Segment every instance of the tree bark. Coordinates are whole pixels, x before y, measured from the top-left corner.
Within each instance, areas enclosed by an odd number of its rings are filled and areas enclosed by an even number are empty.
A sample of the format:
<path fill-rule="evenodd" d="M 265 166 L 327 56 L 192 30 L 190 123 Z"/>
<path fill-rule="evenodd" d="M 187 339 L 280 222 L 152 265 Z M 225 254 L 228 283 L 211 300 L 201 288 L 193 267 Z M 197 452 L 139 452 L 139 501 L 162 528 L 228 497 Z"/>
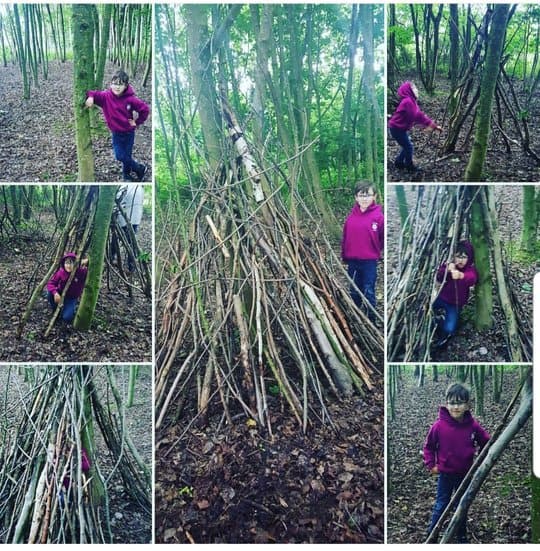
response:
<path fill-rule="evenodd" d="M 78 181 L 85 182 L 94 182 L 94 163 L 91 138 L 90 119 L 89 111 L 85 108 L 86 92 L 94 87 L 94 63 L 92 6 L 88 4 L 74 4 L 72 10 L 73 43 L 74 59 L 74 101 L 78 170 Z"/>
<path fill-rule="evenodd" d="M 480 95 L 475 136 L 472 150 L 464 177 L 464 181 L 480 181 L 486 156 L 491 124 L 491 110 L 499 72 L 501 57 L 506 29 L 509 9 L 509 4 L 496 4 L 494 10 L 491 29 L 489 34 L 486 57 L 480 87 Z"/>
<path fill-rule="evenodd" d="M 88 274 L 80 304 L 74 322 L 74 327 L 81 330 L 89 329 L 92 321 L 101 285 L 101 278 L 103 270 L 105 253 L 110 222 L 116 194 L 117 186 L 102 186 L 99 193 L 94 221 L 94 226 L 88 254 L 89 260 Z"/>

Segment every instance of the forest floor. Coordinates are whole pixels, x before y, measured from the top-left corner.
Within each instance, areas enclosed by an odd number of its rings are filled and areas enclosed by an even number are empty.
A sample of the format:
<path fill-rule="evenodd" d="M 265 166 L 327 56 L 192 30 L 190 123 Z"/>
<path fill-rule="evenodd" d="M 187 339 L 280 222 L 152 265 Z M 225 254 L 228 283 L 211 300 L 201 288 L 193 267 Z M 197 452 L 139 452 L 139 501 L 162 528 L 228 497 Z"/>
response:
<path fill-rule="evenodd" d="M 0 174 L 0 181 L 13 182 L 75 182 L 78 178 L 73 98 L 73 65 L 71 61 L 50 61 L 47 80 L 40 76 L 38 88 L 32 87 L 30 100 L 23 99 L 22 77 L 16 65 L 0 66 Z M 122 182 L 121 164 L 114 158 L 111 143 L 111 134 L 101 121 L 103 117 L 99 108 L 94 108 L 97 123 L 93 138 L 93 145 L 96 182 Z M 149 168 L 144 181 L 152 181 L 152 115 L 137 130 L 133 155 L 136 160 L 148 164 Z M 146 87 L 142 88 L 143 68 L 131 79 L 136 95 L 152 106 L 152 81 L 148 82 Z M 117 68 L 109 63 L 106 68 L 104 83 L 108 83 Z"/>
<path fill-rule="evenodd" d="M 397 395 L 394 421 L 388 417 L 388 464 L 387 543 L 420 543 L 425 541 L 436 494 L 436 477 L 429 474 L 423 465 L 422 450 L 425 438 L 432 423 L 436 420 L 439 407 L 444 400 L 445 390 L 451 381 L 439 367 L 439 382 L 433 382 L 432 371 L 426 372 L 424 387 L 418 387 L 411 376 L 403 376 Z M 468 518 L 468 537 L 470 543 L 528 543 L 531 537 L 530 520 L 530 506 L 531 498 L 530 479 L 532 424 L 530 419 L 504 452 L 481 488 L 469 511 Z M 492 434 L 499 422 L 518 385 L 519 374 L 515 368 L 505 368 L 501 404 L 494 403 L 486 380 L 484 415 L 477 415 L 472 411 L 474 417 Z"/>
<path fill-rule="evenodd" d="M 142 508 L 126 491 L 118 470 L 114 475 L 115 463 L 98 428 L 95 433 L 99 458 L 90 460 L 98 461 L 102 475 L 106 478 L 112 476 L 108 486 L 109 505 L 113 543 L 152 543 L 152 524 L 151 515 Z M 143 461 L 151 471 L 152 465 L 152 369 L 148 366 L 140 366 L 136 384 L 133 405 L 126 413 L 126 427 Z M 12 429 L 16 429 L 21 411 L 18 407 L 22 400 L 26 400 L 29 387 L 18 373 L 18 369 L 13 367 L 0 366 L 0 387 L 9 407 L 7 419 Z M 114 367 L 116 380 L 121 395 L 125 397 L 127 392 L 128 372 L 127 367 Z M 103 393 L 106 386 L 105 375 L 101 368 L 95 368 L 95 381 L 98 392 Z M 101 395 L 103 405 L 112 398 Z M 11 370 L 10 383 L 8 386 L 8 375 Z M 4 411 L 0 409 L 0 417 L 4 416 Z M 0 400 L 0 408 L 4 404 Z"/>
<path fill-rule="evenodd" d="M 43 336 L 51 317 L 51 310 L 45 297 L 38 297 L 20 339 L 16 339 L 16 330 L 34 287 L 49 267 L 45 260 L 49 258 L 50 253 L 52 225 L 48 213 L 42 214 L 40 220 L 26 231 L 3 242 L 0 248 L 0 287 L 3 291 L 3 308 L 0 314 L 0 362 L 122 362 L 139 363 L 152 361 L 152 303 L 139 289 L 135 289 L 130 299 L 126 288 L 111 271 L 104 269 L 103 282 L 91 327 L 88 331 L 78 331 L 60 319 L 56 323 L 48 337 Z M 138 234 L 138 240 L 142 251 L 151 251 L 152 243 L 151 219 L 144 216 Z"/>
<path fill-rule="evenodd" d="M 186 422 L 176 423 L 156 436 L 156 542 L 165 543 L 351 543 L 382 543 L 384 528 L 384 465 L 383 458 L 384 438 L 382 381 L 378 380 L 374 393 L 328 405 L 337 430 L 316 421 L 305 435 L 279 396 L 271 397 L 268 406 L 272 413 L 273 438 L 240 421 L 232 427 L 224 425 L 216 415 L 207 428 L 197 428 L 195 424 L 186 427 Z"/>
<path fill-rule="evenodd" d="M 444 348 L 432 350 L 432 360 L 442 362 L 454 361 L 475 363 L 502 362 L 510 361 L 509 352 L 504 334 L 505 322 L 494 285 L 494 328 L 484 331 L 477 331 L 474 326 L 474 292 L 472 292 L 468 304 L 462 311 L 457 331 Z M 519 185 L 508 186 L 494 185 L 498 214 L 498 222 L 502 240 L 506 248 L 511 243 L 519 242 L 522 222 L 520 208 L 523 188 Z M 533 262 L 524 262 L 515 255 L 508 255 L 511 285 L 516 294 L 525 314 L 532 333 L 533 283 L 534 276 L 540 269 L 540 260 Z M 401 228 L 398 209 L 394 190 L 391 185 L 388 189 L 386 208 L 387 212 L 387 264 L 389 282 L 398 263 L 399 238 Z M 410 207 L 416 202 L 416 186 L 406 186 L 407 199 Z"/>
<path fill-rule="evenodd" d="M 465 136 L 469 136 L 470 117 L 462 130 L 454 153 L 450 154 L 445 153 L 442 148 L 448 132 L 447 100 L 449 96 L 449 81 L 441 75 L 437 81 L 437 93 L 433 96 L 428 96 L 419 83 L 420 92 L 419 107 L 443 128 L 442 132 L 429 132 L 416 125 L 410 133 L 415 150 L 414 155 L 414 162 L 424 170 L 419 174 L 412 177 L 410 173 L 394 168 L 394 160 L 400 150 L 399 146 L 387 131 L 387 181 L 392 182 L 419 180 L 427 182 L 462 182 L 470 155 L 473 137 L 464 144 Z M 508 152 L 501 131 L 497 128 L 491 132 L 482 181 L 493 182 L 540 182 L 540 167 L 536 161 L 521 148 L 519 136 L 509 115 L 504 115 L 505 126 L 504 131 L 515 143 L 510 143 L 510 152 Z M 531 102 L 529 122 L 531 149 L 540 157 L 540 134 L 536 126 L 540 118 L 540 97 L 538 93 Z M 389 92 L 388 101 L 388 117 L 392 115 L 398 102 Z M 516 92 L 523 106 L 525 100 L 520 83 L 515 82 Z M 416 75 L 403 76 L 402 81 L 409 80 L 420 83 Z"/>

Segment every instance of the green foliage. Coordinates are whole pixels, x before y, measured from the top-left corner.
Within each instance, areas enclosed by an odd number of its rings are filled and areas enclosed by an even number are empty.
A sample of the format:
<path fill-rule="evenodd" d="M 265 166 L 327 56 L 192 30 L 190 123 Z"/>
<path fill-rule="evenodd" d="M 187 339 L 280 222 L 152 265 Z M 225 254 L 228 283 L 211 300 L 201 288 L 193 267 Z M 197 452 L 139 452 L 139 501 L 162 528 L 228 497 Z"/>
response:
<path fill-rule="evenodd" d="M 346 168 L 344 178 L 349 184 L 366 174 L 364 121 L 366 114 L 374 112 L 370 98 L 365 98 L 361 90 L 363 63 L 361 40 L 356 52 L 352 86 L 352 111 L 354 130 L 341 135 L 348 60 L 352 6 L 340 4 L 272 6 L 272 32 L 271 43 L 275 45 L 270 63 L 270 73 L 280 104 L 276 105 L 275 99 L 267 87 L 264 108 L 264 144 L 254 144 L 258 147 L 264 146 L 264 165 L 276 162 L 288 177 L 292 166 L 298 167 L 299 162 L 287 163 L 288 158 L 298 159 L 297 152 L 307 145 L 304 137 L 295 135 L 295 118 L 299 116 L 294 107 L 299 86 L 311 101 L 306 107 L 309 114 L 308 126 L 314 141 L 312 148 L 319 171 L 325 199 L 332 204 L 346 202 L 350 205 L 350 197 L 338 187 L 338 167 L 352 152 L 352 161 Z M 157 87 L 156 99 L 162 114 L 155 136 L 157 203 L 168 212 L 172 203 L 180 214 L 191 202 L 207 167 L 204 155 L 204 142 L 195 98 L 190 83 L 190 69 L 186 41 L 188 23 L 183 7 L 162 5 L 157 8 L 156 15 L 163 43 L 175 47 L 157 47 L 155 67 Z M 257 30 L 253 27 L 252 10 L 261 18 L 263 5 L 242 7 L 228 31 L 220 56 L 215 55 L 210 69 L 216 80 L 225 83 L 226 92 L 248 140 L 254 137 L 254 116 L 252 103 L 257 69 Z M 379 137 L 373 146 L 377 151 L 380 178 L 382 183 L 384 151 L 383 113 L 384 95 L 384 9 L 375 4 L 373 17 L 375 50 L 375 100 L 380 117 Z M 209 32 L 214 31 L 230 9 L 230 5 L 209 5 L 207 9 Z M 295 187 L 301 195 L 308 196 L 312 183 L 302 170 L 296 170 Z M 302 55 L 301 74 L 296 78 L 291 68 L 297 55 Z M 278 121 L 289 135 L 290 149 L 283 142 Z M 282 186 L 284 198 L 289 192 L 288 187 Z"/>

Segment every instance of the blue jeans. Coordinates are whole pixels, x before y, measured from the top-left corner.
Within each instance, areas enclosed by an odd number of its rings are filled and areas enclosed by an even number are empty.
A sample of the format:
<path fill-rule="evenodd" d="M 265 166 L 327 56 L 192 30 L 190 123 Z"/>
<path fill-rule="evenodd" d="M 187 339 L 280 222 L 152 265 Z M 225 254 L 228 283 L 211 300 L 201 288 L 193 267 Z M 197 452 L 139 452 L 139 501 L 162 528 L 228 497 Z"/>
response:
<path fill-rule="evenodd" d="M 69 298 L 65 297 L 64 299 L 62 313 L 62 319 L 66 322 L 70 322 L 74 319 L 77 307 L 77 298 Z M 54 294 L 48 290 L 47 297 L 49 304 L 54 312 L 56 309 L 57 305 L 54 301 Z"/>
<path fill-rule="evenodd" d="M 358 307 L 362 307 L 362 298 L 359 293 L 360 292 L 375 309 L 376 303 L 375 288 L 377 273 L 377 260 L 347 260 L 348 266 L 348 274 L 356 286 L 351 286 L 351 297 Z"/>
<path fill-rule="evenodd" d="M 430 533 L 448 505 L 454 492 L 459 486 L 463 480 L 465 475 L 460 474 L 440 473 L 439 472 L 437 486 L 437 494 L 429 530 Z M 465 518 L 458 528 L 457 537 L 458 542 L 467 542 L 466 522 Z"/>
<path fill-rule="evenodd" d="M 142 171 L 143 166 L 135 161 L 132 157 L 132 154 L 135 137 L 135 131 L 131 131 L 129 132 L 112 132 L 112 145 L 116 159 L 122 163 L 123 167 L 123 178 L 129 181 L 131 172 L 137 173 Z"/>
<path fill-rule="evenodd" d="M 438 321 L 438 327 L 443 337 L 454 334 L 457 328 L 460 312 L 460 306 L 450 304 L 438 297 L 433 304 L 433 310 L 444 309 L 444 319 Z"/>
<path fill-rule="evenodd" d="M 392 136 L 402 148 L 395 160 L 395 165 L 399 167 L 400 166 L 407 168 L 411 168 L 413 165 L 413 159 L 414 147 L 407 131 L 395 128 L 389 127 L 390 133 Z"/>

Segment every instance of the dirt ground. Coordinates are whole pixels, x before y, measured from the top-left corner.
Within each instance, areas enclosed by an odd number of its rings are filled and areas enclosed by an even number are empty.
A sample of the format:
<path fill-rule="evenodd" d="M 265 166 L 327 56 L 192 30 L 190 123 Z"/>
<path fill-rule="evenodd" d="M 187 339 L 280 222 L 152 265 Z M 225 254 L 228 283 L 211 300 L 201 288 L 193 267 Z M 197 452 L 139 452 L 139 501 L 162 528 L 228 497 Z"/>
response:
<path fill-rule="evenodd" d="M 22 76 L 15 65 L 0 66 L 0 171 L 0 181 L 13 182 L 76 182 L 78 173 L 76 152 L 73 96 L 73 62 L 50 61 L 47 81 L 41 75 L 38 88 L 32 88 L 30 100 L 22 99 Z M 114 158 L 111 146 L 111 134 L 103 123 L 93 135 L 93 145 L 96 182 L 122 182 L 121 164 Z M 150 168 L 145 177 L 145 181 L 152 182 L 152 115 L 137 130 L 133 155 L 136 160 L 148 164 Z M 148 82 L 146 87 L 142 88 L 143 68 L 131 80 L 137 96 L 151 106 L 152 102 L 152 81 Z M 108 83 L 116 68 L 109 63 L 106 68 L 104 83 Z M 99 108 L 93 108 L 97 112 L 96 119 L 103 119 Z"/>
<path fill-rule="evenodd" d="M 98 428 L 96 434 L 99 467 L 104 477 L 112 476 L 108 486 L 110 515 L 114 543 L 150 543 L 152 539 L 152 519 L 126 491 L 119 473 L 113 474 L 114 462 Z M 133 406 L 127 410 L 126 423 L 127 429 L 142 459 L 150 470 L 152 466 L 152 371 L 150 366 L 140 366 L 136 386 Z M 0 388 L 2 392 L 0 400 L 0 418 L 8 421 L 8 430 L 17 426 L 20 413 L 21 401 L 27 400 L 28 385 L 19 373 L 19 368 L 2 365 L 0 369 Z M 127 396 L 128 368 L 116 366 L 114 372 L 118 388 L 122 396 Z M 107 399 L 103 393 L 106 386 L 106 376 L 102 367 L 96 367 L 94 380 L 98 391 L 101 393 L 102 403 L 106 403 Z M 8 405 L 8 410 L 5 409 L 4 396 Z M 39 369 L 36 365 L 32 369 Z M 8 373 L 10 382 L 8 386 Z"/>
<path fill-rule="evenodd" d="M 395 419 L 388 418 L 388 463 L 387 543 L 420 543 L 425 541 L 436 493 L 436 477 L 429 474 L 424 467 L 421 454 L 425 438 L 432 423 L 436 420 L 439 405 L 444 401 L 445 389 L 453 380 L 447 378 L 444 368 L 439 367 L 439 382 L 433 382 L 432 372 L 430 366 L 426 372 L 424 387 L 418 387 L 412 377 L 404 375 L 397 396 Z M 525 543 L 531 541 L 530 504 L 531 498 L 530 479 L 532 423 L 530 418 L 492 470 L 473 503 L 468 515 L 468 534 L 470 543 Z M 478 415 L 472 411 L 474 417 L 492 434 L 499 423 L 517 387 L 519 376 L 515 368 L 505 368 L 501 403 L 497 404 L 493 401 L 488 378 L 486 385 L 484 415 Z"/>
<path fill-rule="evenodd" d="M 378 380 L 376 392 L 329 405 L 330 413 L 336 424 L 336 431 L 316 421 L 305 436 L 278 396 L 273 398 L 268 407 L 272 410 L 273 437 L 260 433 L 243 420 L 231 427 L 220 422 L 219 416 L 214 417 L 207 428 L 185 427 L 190 415 L 186 412 L 185 419 L 156 435 L 156 542 L 163 543 L 346 543 L 379 543 L 383 541 L 384 523 L 384 474 L 383 453 L 384 443 L 382 381 Z"/>
<path fill-rule="evenodd" d="M 492 329 L 480 332 L 474 328 L 474 291 L 468 305 L 463 309 L 457 331 L 446 347 L 433 351 L 433 360 L 439 362 L 454 361 L 480 363 L 509 361 L 509 354 L 505 340 L 503 315 L 494 287 L 494 325 Z M 498 221 L 502 239 L 504 243 L 519 241 L 521 229 L 521 205 L 522 189 L 521 185 L 494 186 L 499 215 Z M 535 273 L 540 270 L 540 260 L 528 264 L 513 258 L 510 262 L 511 285 L 517 294 L 532 329 L 532 303 L 533 299 L 532 286 Z M 390 281 L 398 261 L 398 245 L 401 228 L 394 187 L 389 185 L 387 195 L 387 268 Z M 416 186 L 406 186 L 408 205 L 414 205 L 416 198 Z"/>
<path fill-rule="evenodd" d="M 442 133 L 425 131 L 420 127 L 414 127 L 410 135 L 415 148 L 414 162 L 424 170 L 418 177 L 411 176 L 408 172 L 394 168 L 394 160 L 401 148 L 387 131 L 387 181 L 392 182 L 420 180 L 426 182 L 462 182 L 472 146 L 472 138 L 465 144 L 464 140 L 471 123 L 469 119 L 461 133 L 455 152 L 451 154 L 445 153 L 442 148 L 448 132 L 448 118 L 446 111 L 449 92 L 449 81 L 442 76 L 438 77 L 436 94 L 430 97 L 424 91 L 416 75 L 404 75 L 400 81 L 411 80 L 418 84 L 420 90 L 419 107 L 443 128 Z M 505 133 L 517 143 L 512 143 L 508 153 L 501 133 L 497 128 L 491 132 L 482 181 L 493 182 L 540 182 L 540 167 L 532 157 L 522 150 L 518 134 L 509 116 L 506 121 Z M 532 103 L 529 121 L 531 149 L 540 156 L 540 136 L 535 127 L 540 116 L 540 99 L 538 95 Z M 388 93 L 388 117 L 394 112 L 397 101 L 392 91 Z"/>
<path fill-rule="evenodd" d="M 16 330 L 29 298 L 36 284 L 49 267 L 43 261 L 51 244 L 51 225 L 46 213 L 41 215 L 38 224 L 17 236 L 2 241 L 0 248 L 0 286 L 3 290 L 4 306 L 0 314 L 0 362 L 124 362 L 139 363 L 152 361 L 152 302 L 138 289 L 134 290 L 132 299 L 128 295 L 127 288 L 112 272 L 104 271 L 103 282 L 91 328 L 87 331 L 78 331 L 61 320 L 57 321 L 48 337 L 43 336 L 52 315 L 46 298 L 39 297 L 32 311 L 27 324 L 20 339 L 16 338 Z M 138 235 L 139 243 L 143 251 L 151 251 L 152 242 L 151 219 L 147 215 L 142 221 Z"/>

